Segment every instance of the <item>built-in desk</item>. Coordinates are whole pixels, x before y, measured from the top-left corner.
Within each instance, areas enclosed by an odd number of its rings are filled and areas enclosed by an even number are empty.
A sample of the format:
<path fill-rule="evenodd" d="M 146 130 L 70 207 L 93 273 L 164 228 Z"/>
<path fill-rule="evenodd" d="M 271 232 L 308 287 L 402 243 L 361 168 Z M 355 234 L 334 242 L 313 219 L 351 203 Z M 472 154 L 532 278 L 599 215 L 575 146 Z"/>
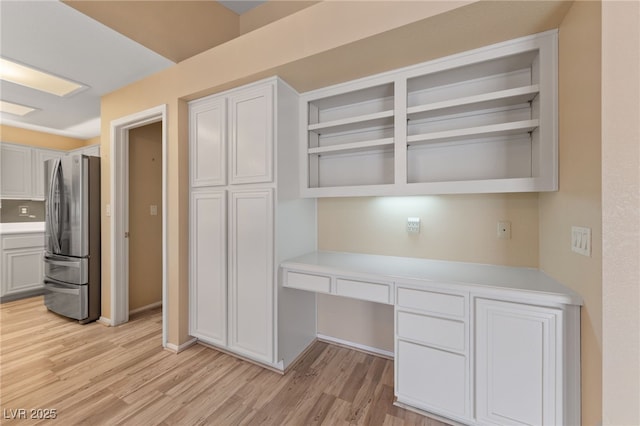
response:
<path fill-rule="evenodd" d="M 524 424 L 567 425 L 580 424 L 580 308 L 582 297 L 537 269 L 363 254 L 328 252 L 313 252 L 281 263 L 283 287 L 395 305 L 395 404 L 437 415 L 463 424 L 484 425 Z"/>

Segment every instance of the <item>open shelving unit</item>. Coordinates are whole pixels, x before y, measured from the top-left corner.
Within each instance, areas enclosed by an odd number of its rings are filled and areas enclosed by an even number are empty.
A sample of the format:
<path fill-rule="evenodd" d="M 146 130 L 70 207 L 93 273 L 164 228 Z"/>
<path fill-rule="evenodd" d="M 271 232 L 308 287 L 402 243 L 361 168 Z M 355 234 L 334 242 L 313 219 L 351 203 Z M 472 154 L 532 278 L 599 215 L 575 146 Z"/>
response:
<path fill-rule="evenodd" d="M 307 158 L 308 183 L 311 188 L 328 188 L 347 185 L 353 186 L 393 184 L 394 174 L 394 85 L 392 81 L 373 86 L 329 96 L 306 103 L 304 114 L 308 119 L 305 126 L 303 139 L 307 142 L 304 152 Z"/>
<path fill-rule="evenodd" d="M 301 139 L 305 142 L 301 194 L 310 197 L 333 196 L 545 191 L 557 191 L 557 31 L 549 31 L 339 85 L 306 93 L 301 96 L 301 116 L 308 119 L 301 124 Z"/>

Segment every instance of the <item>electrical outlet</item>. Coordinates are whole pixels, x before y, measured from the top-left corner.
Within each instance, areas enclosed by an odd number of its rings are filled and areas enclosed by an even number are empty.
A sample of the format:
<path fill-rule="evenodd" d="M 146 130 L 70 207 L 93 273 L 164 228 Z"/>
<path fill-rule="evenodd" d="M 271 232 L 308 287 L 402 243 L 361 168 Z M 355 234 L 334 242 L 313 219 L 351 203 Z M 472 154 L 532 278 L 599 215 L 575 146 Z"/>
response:
<path fill-rule="evenodd" d="M 420 231 L 420 218 L 418 217 L 411 217 L 407 218 L 407 232 L 410 233 L 419 233 Z"/>
<path fill-rule="evenodd" d="M 511 239 L 511 222 L 507 221 L 499 221 L 497 224 L 497 238 L 500 239 Z"/>
<path fill-rule="evenodd" d="M 29 210 L 28 206 L 19 206 L 18 208 L 19 212 L 19 216 L 29 216 Z"/>
<path fill-rule="evenodd" d="M 585 256 L 591 256 L 591 228 L 572 226 L 571 231 L 571 249 L 572 251 Z"/>

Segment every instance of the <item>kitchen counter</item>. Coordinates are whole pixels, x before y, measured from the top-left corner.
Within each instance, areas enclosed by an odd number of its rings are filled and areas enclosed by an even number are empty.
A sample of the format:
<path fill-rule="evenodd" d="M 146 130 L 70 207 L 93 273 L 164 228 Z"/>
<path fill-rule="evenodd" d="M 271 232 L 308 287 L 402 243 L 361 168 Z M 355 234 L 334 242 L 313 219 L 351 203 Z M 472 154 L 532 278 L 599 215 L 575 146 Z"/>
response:
<path fill-rule="evenodd" d="M 392 281 L 435 283 L 439 282 L 464 291 L 477 291 L 481 289 L 489 290 L 493 289 L 518 293 L 522 292 L 528 295 L 562 304 L 579 305 L 583 303 L 581 296 L 536 268 L 514 267 L 447 261 L 375 255 L 316 251 L 281 263 L 281 267 L 288 270 L 319 274 L 340 275 L 372 280 L 381 279 Z"/>
<path fill-rule="evenodd" d="M 0 223 L 0 235 L 16 234 L 33 233 L 40 233 L 45 231 L 45 222 L 18 222 L 14 223 Z"/>

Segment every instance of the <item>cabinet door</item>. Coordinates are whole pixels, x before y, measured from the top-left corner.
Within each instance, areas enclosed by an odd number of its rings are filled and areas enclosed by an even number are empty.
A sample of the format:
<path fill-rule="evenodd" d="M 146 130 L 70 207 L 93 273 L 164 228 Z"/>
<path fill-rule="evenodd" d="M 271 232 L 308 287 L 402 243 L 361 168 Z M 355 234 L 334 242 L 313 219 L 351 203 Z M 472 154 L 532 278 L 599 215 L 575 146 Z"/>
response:
<path fill-rule="evenodd" d="M 226 345 L 227 336 L 226 332 L 227 326 L 227 281 L 226 196 L 225 191 L 212 191 L 210 192 L 195 192 L 191 193 L 190 223 L 190 334 L 212 344 Z"/>
<path fill-rule="evenodd" d="M 490 300 L 476 299 L 476 417 L 480 424 L 511 425 L 551 425 L 562 424 L 561 404 L 562 400 L 561 382 L 562 383 L 558 340 L 562 321 L 562 310 Z"/>
<path fill-rule="evenodd" d="M 0 153 L 1 162 L 0 172 L 1 176 L 0 193 L 3 198 L 22 199 L 30 199 L 32 196 L 32 169 L 31 148 L 7 144 L 0 144 L 1 155 Z"/>
<path fill-rule="evenodd" d="M 191 187 L 226 185 L 226 98 L 214 98 L 190 104 L 190 165 Z"/>
<path fill-rule="evenodd" d="M 24 291 L 38 289 L 43 287 L 44 273 L 44 264 L 43 259 L 44 249 L 40 247 L 38 248 L 30 248 L 10 250 L 4 250 L 3 255 L 3 266 L 4 272 L 3 276 L 2 295 L 18 293 Z"/>
<path fill-rule="evenodd" d="M 229 96 L 230 102 L 230 135 L 231 157 L 231 184 L 271 182 L 273 178 L 273 149 L 274 129 L 273 86 L 269 84 L 264 86 L 240 91 Z"/>
<path fill-rule="evenodd" d="M 33 159 L 33 174 L 32 172 L 33 180 L 33 198 L 38 199 L 44 199 L 44 162 L 48 160 L 62 157 L 64 153 L 59 151 L 42 149 L 34 149 L 32 153 Z"/>
<path fill-rule="evenodd" d="M 273 341 L 274 319 L 273 309 L 274 299 L 274 283 L 273 270 L 274 264 L 273 241 L 273 191 L 269 189 L 249 191 L 232 191 L 230 197 L 230 319 L 230 348 L 239 353 L 264 362 L 273 363 Z"/>

